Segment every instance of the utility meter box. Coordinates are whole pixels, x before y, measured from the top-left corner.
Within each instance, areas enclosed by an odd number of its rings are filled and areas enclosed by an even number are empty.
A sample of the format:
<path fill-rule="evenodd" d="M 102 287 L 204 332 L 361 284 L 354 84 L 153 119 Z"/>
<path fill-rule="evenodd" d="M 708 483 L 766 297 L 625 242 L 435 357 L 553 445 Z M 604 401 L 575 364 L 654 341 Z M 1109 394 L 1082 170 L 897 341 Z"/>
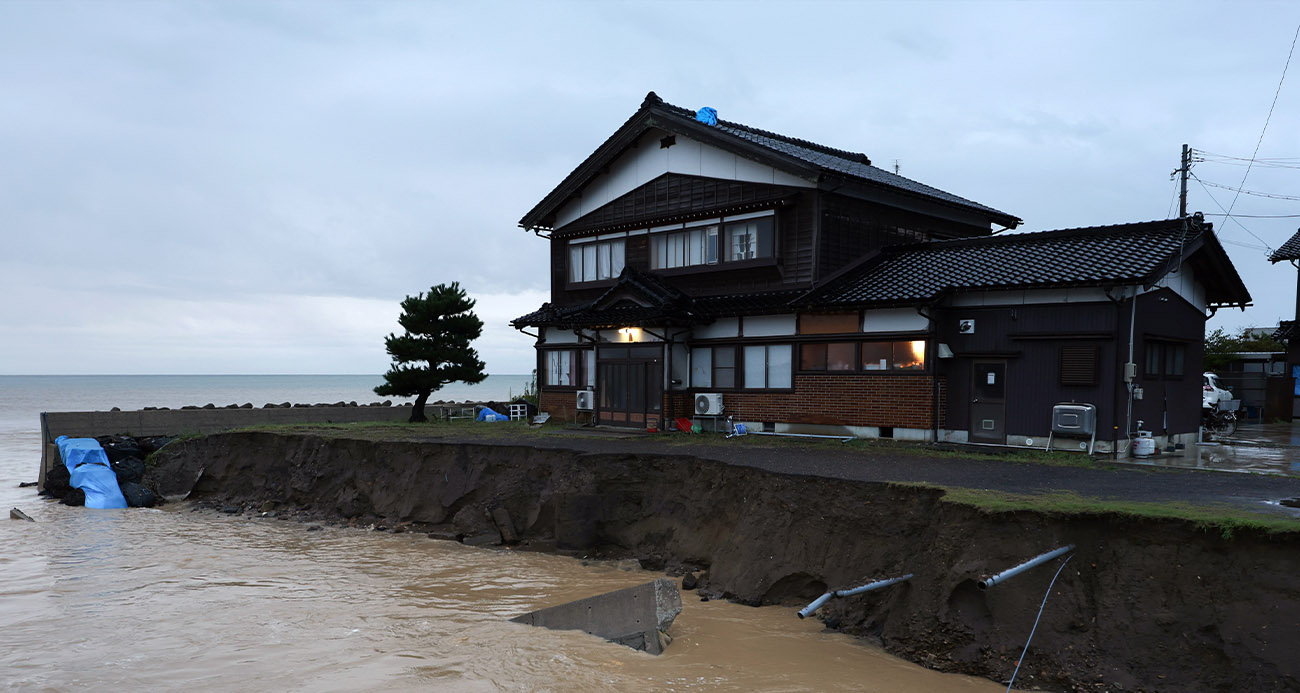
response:
<path fill-rule="evenodd" d="M 1096 420 L 1096 406 L 1088 403 L 1061 403 L 1053 406 L 1052 421 L 1052 432 L 1057 434 L 1090 436 L 1095 434 Z"/>

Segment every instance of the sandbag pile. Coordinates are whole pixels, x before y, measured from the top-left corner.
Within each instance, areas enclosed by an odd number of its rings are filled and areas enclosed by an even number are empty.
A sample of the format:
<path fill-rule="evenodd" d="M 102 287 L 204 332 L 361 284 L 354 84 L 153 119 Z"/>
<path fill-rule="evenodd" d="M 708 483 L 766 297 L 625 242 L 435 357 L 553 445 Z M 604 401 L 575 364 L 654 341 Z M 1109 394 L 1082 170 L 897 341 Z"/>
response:
<path fill-rule="evenodd" d="M 62 435 L 57 439 L 63 463 L 46 472 L 43 494 L 59 499 L 64 505 L 102 508 L 123 507 L 153 507 L 166 501 L 152 490 L 142 485 L 146 465 L 144 458 L 170 441 L 170 437 L 135 438 L 119 435 L 101 437 L 94 439 L 74 439 Z"/>

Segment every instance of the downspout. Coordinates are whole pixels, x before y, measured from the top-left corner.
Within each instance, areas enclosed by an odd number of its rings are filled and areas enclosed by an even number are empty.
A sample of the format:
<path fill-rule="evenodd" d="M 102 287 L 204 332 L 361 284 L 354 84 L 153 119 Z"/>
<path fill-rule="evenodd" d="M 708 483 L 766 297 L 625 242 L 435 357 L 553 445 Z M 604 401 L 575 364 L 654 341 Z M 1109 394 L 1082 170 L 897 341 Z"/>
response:
<path fill-rule="evenodd" d="M 1127 405 L 1126 436 L 1128 440 L 1128 450 L 1131 457 L 1132 454 L 1133 414 L 1134 393 L 1136 374 L 1136 365 L 1134 360 L 1135 338 L 1135 321 L 1138 293 L 1138 289 L 1135 285 L 1131 301 L 1129 347 L 1128 360 L 1124 366 L 1127 394 Z M 1127 370 L 1131 363 L 1135 374 L 1132 378 L 1127 377 Z"/>
<path fill-rule="evenodd" d="M 932 355 L 931 360 L 932 400 L 931 424 L 932 438 L 932 444 L 939 442 L 939 393 L 938 380 L 937 329 L 935 321 L 932 314 L 925 312 L 933 307 L 934 303 L 916 307 L 917 313 L 929 321 L 929 332 L 936 349 L 931 350 Z"/>

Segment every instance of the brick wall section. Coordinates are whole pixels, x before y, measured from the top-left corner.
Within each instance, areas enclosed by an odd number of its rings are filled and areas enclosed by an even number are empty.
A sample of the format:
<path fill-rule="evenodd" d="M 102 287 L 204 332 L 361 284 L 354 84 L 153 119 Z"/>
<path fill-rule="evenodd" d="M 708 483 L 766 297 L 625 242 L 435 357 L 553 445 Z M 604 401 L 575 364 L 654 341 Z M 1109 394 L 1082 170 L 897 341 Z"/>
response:
<path fill-rule="evenodd" d="M 726 412 L 740 420 L 833 425 L 874 426 L 927 429 L 932 425 L 934 377 L 929 375 L 796 375 L 794 392 L 728 392 L 723 395 Z M 944 425 L 942 414 L 945 389 L 940 378 L 940 426 Z"/>
<path fill-rule="evenodd" d="M 542 388 L 539 394 L 539 411 L 548 412 L 555 421 L 572 422 L 576 420 L 577 412 L 576 407 L 576 395 L 574 390 L 550 390 Z"/>
<path fill-rule="evenodd" d="M 928 375 L 796 375 L 794 392 L 759 392 L 723 391 L 725 412 L 739 420 L 811 424 L 870 426 L 928 429 L 932 426 L 933 397 L 932 386 L 935 377 Z M 540 394 L 540 410 L 549 412 L 556 420 L 575 421 L 575 396 L 573 390 L 551 391 L 543 388 Z M 694 393 L 669 392 L 664 395 L 664 421 L 693 416 Z M 946 388 L 944 378 L 939 378 L 939 425 L 944 428 Z"/>

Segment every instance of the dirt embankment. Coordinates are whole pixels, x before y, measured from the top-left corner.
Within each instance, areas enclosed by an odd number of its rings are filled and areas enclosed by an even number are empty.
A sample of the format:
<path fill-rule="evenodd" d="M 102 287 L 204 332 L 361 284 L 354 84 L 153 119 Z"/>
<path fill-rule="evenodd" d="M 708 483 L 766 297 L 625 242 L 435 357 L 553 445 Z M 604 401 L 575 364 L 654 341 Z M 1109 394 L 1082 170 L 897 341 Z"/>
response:
<path fill-rule="evenodd" d="M 488 512 L 505 507 L 523 540 L 536 546 L 613 557 L 637 557 L 649 569 L 704 570 L 703 589 L 748 603 L 804 605 L 825 591 L 913 572 L 913 580 L 884 590 L 831 601 L 821 613 L 841 630 L 878 639 L 891 652 L 935 668 L 1008 680 L 1057 565 L 1055 561 L 982 592 L 975 581 L 1060 545 L 1078 546 L 1055 585 L 1016 683 L 1051 690 L 1260 691 L 1300 689 L 1300 536 L 1240 533 L 1228 539 L 1186 523 L 1099 515 L 1069 517 L 1019 512 L 993 515 L 942 501 L 942 492 L 929 489 L 784 475 L 679 456 L 589 454 L 503 445 L 379 442 L 307 435 L 250 432 L 222 434 L 176 443 L 160 452 L 149 477 L 165 495 L 169 478 L 184 486 L 202 469 L 191 498 L 252 507 L 274 500 L 279 507 L 324 516 L 424 527 L 452 523 L 465 534 L 491 527 Z"/>

